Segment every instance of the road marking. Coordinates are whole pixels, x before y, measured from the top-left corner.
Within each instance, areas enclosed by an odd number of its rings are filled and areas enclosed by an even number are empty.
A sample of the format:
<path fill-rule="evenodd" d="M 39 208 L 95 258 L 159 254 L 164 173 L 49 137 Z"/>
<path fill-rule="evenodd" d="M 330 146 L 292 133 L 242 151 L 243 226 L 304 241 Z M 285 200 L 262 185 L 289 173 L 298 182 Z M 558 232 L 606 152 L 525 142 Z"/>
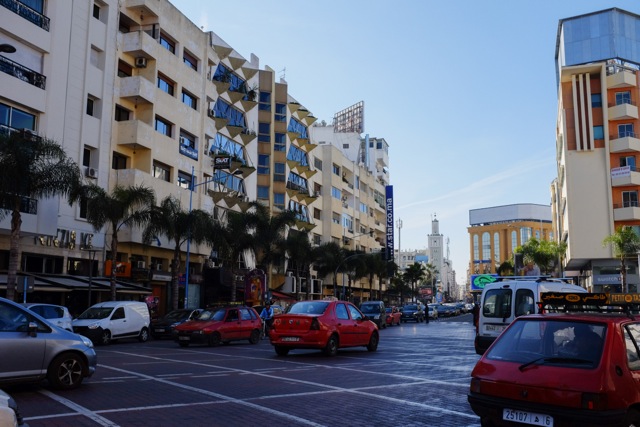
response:
<path fill-rule="evenodd" d="M 119 425 L 109 420 L 86 408 L 71 401 L 46 390 L 39 390 L 40 393 L 61 404 L 75 411 L 73 414 L 76 415 L 82 415 L 88 418 L 102 426 L 109 427 L 119 427 Z M 33 420 L 35 418 L 28 418 Z"/>

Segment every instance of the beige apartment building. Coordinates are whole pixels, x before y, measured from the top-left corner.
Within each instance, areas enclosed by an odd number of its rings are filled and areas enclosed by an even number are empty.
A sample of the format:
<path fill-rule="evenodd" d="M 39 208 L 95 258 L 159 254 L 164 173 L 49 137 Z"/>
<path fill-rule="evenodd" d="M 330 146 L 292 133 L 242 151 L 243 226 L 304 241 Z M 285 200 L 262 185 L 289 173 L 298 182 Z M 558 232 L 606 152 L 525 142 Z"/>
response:
<path fill-rule="evenodd" d="M 384 245 L 384 186 L 388 184 L 388 147 L 385 140 L 373 139 L 371 151 L 358 132 L 351 135 L 356 154 L 331 142 L 337 133 L 325 136 L 312 113 L 289 94 L 288 84 L 252 54 L 248 61 L 215 33 L 202 31 L 166 0 L 25 1 L 11 0 L 0 6 L 0 44 L 16 48 L 0 52 L 2 67 L 0 75 L 0 127 L 9 132 L 25 130 L 57 140 L 82 168 L 88 181 L 104 187 L 142 185 L 153 188 L 159 201 L 170 195 L 179 199 L 184 209 L 206 209 L 224 223 L 228 210 L 245 210 L 249 201 L 261 201 L 274 213 L 287 209 L 297 212 L 296 229 L 311 229 L 314 244 L 336 240 L 353 249 L 372 251 Z M 87 222 L 82 207 L 57 199 L 35 201 L 23 214 L 21 270 L 36 276 L 37 296 L 61 304 L 82 306 L 87 297 L 76 292 L 87 287 L 87 276 L 93 277 L 95 301 L 107 296 L 106 261 L 110 256 L 108 230 L 95 231 Z M 174 246 L 160 235 L 152 245 L 142 244 L 142 229 L 120 229 L 117 259 L 122 299 L 158 298 L 160 311 L 166 311 L 170 286 L 169 266 Z M 216 301 L 232 300 L 231 287 L 244 288 L 244 278 L 219 267 L 212 247 L 193 245 L 183 253 L 181 270 L 189 307 Z M 281 267 L 269 273 L 272 291 L 284 285 L 287 270 Z M 0 237 L 0 271 L 7 268 L 9 242 Z M 235 266 L 246 272 L 255 268 L 255 258 L 247 255 Z M 231 167 L 217 170 L 213 162 L 220 155 L 231 157 Z M 318 277 L 317 297 L 334 292 L 323 288 Z M 339 200 L 331 195 L 334 188 L 340 192 Z M 6 217 L 0 227 L 10 229 Z"/>

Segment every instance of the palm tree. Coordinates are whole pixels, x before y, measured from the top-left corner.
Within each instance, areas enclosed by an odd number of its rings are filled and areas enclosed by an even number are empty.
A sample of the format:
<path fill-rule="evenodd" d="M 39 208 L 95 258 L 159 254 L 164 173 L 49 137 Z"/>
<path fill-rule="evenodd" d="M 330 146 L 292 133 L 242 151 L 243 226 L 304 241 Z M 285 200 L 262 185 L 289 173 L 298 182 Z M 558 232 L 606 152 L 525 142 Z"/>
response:
<path fill-rule="evenodd" d="M 557 243 L 553 241 L 543 240 L 532 238 L 520 247 L 516 248 L 516 252 L 523 254 L 523 259 L 526 261 L 532 261 L 541 269 L 542 273 L 547 273 L 554 268 L 555 265 L 558 264 L 559 257 L 566 251 L 567 243 Z"/>
<path fill-rule="evenodd" d="M 386 273 L 386 263 L 381 257 L 379 253 L 367 253 L 363 258 L 365 269 L 366 274 L 369 282 L 369 296 L 370 300 L 374 300 L 373 289 L 373 285 L 374 277 L 377 276 L 381 281 L 381 277 Z"/>
<path fill-rule="evenodd" d="M 606 237 L 603 241 L 603 246 L 611 246 L 614 254 L 620 261 L 621 265 L 622 287 L 622 292 L 628 292 L 628 288 L 626 266 L 626 258 L 634 257 L 637 256 L 640 249 L 640 238 L 631 226 L 623 226 L 618 228 L 614 234 Z"/>
<path fill-rule="evenodd" d="M 301 280 L 301 275 L 304 274 L 307 279 L 306 293 L 305 298 L 309 299 L 309 294 L 311 286 L 309 274 L 309 270 L 314 258 L 314 251 L 309 239 L 309 230 L 304 230 L 300 231 L 290 230 L 288 235 L 284 243 L 284 250 L 294 266 L 296 274 L 296 300 L 299 300 L 299 295 Z"/>
<path fill-rule="evenodd" d="M 81 181 L 81 174 L 78 165 L 70 158 L 66 154 L 62 146 L 53 140 L 42 137 L 27 135 L 17 132 L 10 133 L 0 132 L 0 220 L 10 213 L 11 217 L 11 229 L 9 259 L 6 297 L 12 301 L 15 297 L 15 289 L 18 267 L 21 254 L 20 239 L 22 221 L 21 214 L 21 209 L 25 206 L 37 208 L 33 200 L 58 196 L 69 196 L 74 188 L 78 186 Z"/>
<path fill-rule="evenodd" d="M 416 294 L 415 288 L 415 284 L 424 280 L 426 274 L 426 270 L 425 266 L 419 263 L 414 263 L 407 268 L 404 273 L 405 280 L 411 284 L 411 288 L 412 298 L 414 298 Z"/>
<path fill-rule="evenodd" d="M 239 261 L 244 252 L 253 248 L 255 239 L 250 224 L 250 214 L 244 212 L 228 211 L 226 217 L 226 222 L 219 230 L 221 234 L 213 236 L 217 243 L 218 255 L 222 262 L 229 267 L 233 277 L 238 267 Z M 230 300 L 234 302 L 237 300 L 236 280 L 232 281 Z"/>
<path fill-rule="evenodd" d="M 333 277 L 333 291 L 334 297 L 337 297 L 337 278 L 336 271 L 342 264 L 346 256 L 344 251 L 336 242 L 327 242 L 329 243 L 324 243 L 317 247 L 314 252 L 314 257 L 315 261 L 313 263 L 315 269 L 320 277 L 326 278 L 330 273 Z"/>
<path fill-rule="evenodd" d="M 211 215 L 204 211 L 199 209 L 188 211 L 183 210 L 179 199 L 171 195 L 162 200 L 159 206 L 153 208 L 148 222 L 143 234 L 143 242 L 147 244 L 155 237 L 164 236 L 175 245 L 171 265 L 171 305 L 173 310 L 178 309 L 179 290 L 178 279 L 182 249 L 182 245 L 189 240 L 197 244 L 211 241 L 213 235 L 217 234 L 215 228 L 217 224 L 213 219 Z M 185 300 L 185 309 L 189 301 Z"/>
<path fill-rule="evenodd" d="M 434 303 L 435 301 L 435 287 L 438 271 L 435 265 L 431 264 L 432 263 L 427 263 L 425 266 L 425 281 L 426 281 L 430 284 L 432 292 L 432 296 Z"/>
<path fill-rule="evenodd" d="M 110 251 L 111 263 L 110 282 L 111 300 L 116 300 L 116 276 L 118 241 L 118 233 L 123 227 L 144 226 L 150 220 L 155 203 L 155 194 L 153 189 L 141 185 L 124 187 L 116 184 L 111 193 L 94 184 L 89 184 L 77 189 L 71 198 L 87 202 L 87 220 L 97 231 L 107 225 L 111 234 L 111 246 Z"/>

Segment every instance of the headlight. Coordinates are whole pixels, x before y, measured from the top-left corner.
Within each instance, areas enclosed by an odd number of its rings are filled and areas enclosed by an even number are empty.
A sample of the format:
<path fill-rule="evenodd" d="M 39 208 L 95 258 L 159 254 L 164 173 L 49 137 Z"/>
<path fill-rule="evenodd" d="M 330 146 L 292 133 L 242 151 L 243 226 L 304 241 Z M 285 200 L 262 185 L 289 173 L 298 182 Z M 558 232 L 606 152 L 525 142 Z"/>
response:
<path fill-rule="evenodd" d="M 97 329 L 99 327 L 99 323 L 98 322 L 88 325 L 88 329 Z"/>
<path fill-rule="evenodd" d="M 195 334 L 200 334 L 200 335 L 204 334 L 204 331 L 202 330 L 198 330 L 193 332 Z"/>
<path fill-rule="evenodd" d="M 85 345 L 90 348 L 93 348 L 93 342 L 85 336 L 79 335 L 84 345 Z"/>

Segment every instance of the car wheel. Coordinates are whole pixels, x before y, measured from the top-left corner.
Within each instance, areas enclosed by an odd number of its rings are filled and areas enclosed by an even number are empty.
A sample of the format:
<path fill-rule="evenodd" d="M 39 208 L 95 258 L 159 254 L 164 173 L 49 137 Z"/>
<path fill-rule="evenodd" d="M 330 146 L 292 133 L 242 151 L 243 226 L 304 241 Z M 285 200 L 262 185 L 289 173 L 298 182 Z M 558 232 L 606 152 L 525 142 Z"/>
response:
<path fill-rule="evenodd" d="M 337 355 L 338 347 L 338 339 L 336 335 L 332 335 L 329 339 L 323 351 L 324 351 L 325 355 L 332 357 Z"/>
<path fill-rule="evenodd" d="M 103 330 L 100 337 L 100 344 L 105 345 L 109 345 L 111 342 L 111 334 L 109 330 Z"/>
<path fill-rule="evenodd" d="M 219 333 L 217 332 L 215 332 L 211 334 L 208 341 L 208 345 L 213 347 L 214 346 L 218 346 L 221 342 L 221 337 Z"/>
<path fill-rule="evenodd" d="M 48 369 L 47 378 L 52 387 L 56 389 L 67 390 L 76 388 L 82 383 L 86 369 L 83 359 L 78 355 L 70 353 L 66 353 L 58 356 L 53 360 Z"/>
<path fill-rule="evenodd" d="M 371 352 L 373 352 L 377 350 L 378 345 L 379 341 L 379 337 L 378 332 L 374 331 L 371 336 L 369 342 L 367 346 L 367 350 Z"/>
<path fill-rule="evenodd" d="M 183 347 L 187 347 L 189 346 L 189 342 L 183 341 L 179 341 L 179 346 L 185 348 Z"/>
<path fill-rule="evenodd" d="M 138 338 L 139 342 L 147 342 L 149 338 L 149 332 L 148 328 L 144 327 L 141 330 Z"/>
<path fill-rule="evenodd" d="M 278 356 L 287 356 L 290 350 L 290 349 L 285 347 L 279 346 L 275 346 L 275 351 Z"/>
<path fill-rule="evenodd" d="M 252 331 L 250 336 L 249 341 L 252 344 L 258 344 L 260 340 L 260 336 L 261 334 L 260 330 L 255 329 L 255 330 Z"/>
<path fill-rule="evenodd" d="M 625 419 L 624 426 L 633 427 L 640 427 L 640 412 L 632 409 L 627 412 Z"/>

